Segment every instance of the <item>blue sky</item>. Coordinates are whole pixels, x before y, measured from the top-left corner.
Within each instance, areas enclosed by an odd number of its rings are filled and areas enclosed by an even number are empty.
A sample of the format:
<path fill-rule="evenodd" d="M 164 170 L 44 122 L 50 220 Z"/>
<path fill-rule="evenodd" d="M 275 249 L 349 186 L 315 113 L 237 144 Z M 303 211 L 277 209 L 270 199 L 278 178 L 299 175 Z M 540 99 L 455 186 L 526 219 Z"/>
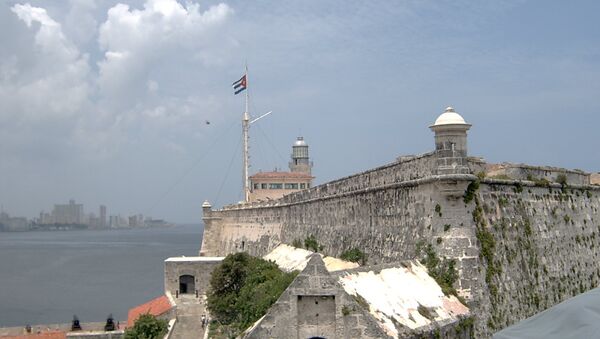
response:
<path fill-rule="evenodd" d="M 596 18 L 600 5 L 597 1 L 256 1 L 198 1 L 178 3 L 174 0 L 22 2 L 10 0 L 0 5 L 0 158 L 0 202 L 10 214 L 32 216 L 70 198 L 83 202 L 88 212 L 96 211 L 99 204 L 107 204 L 110 214 L 142 213 L 179 222 L 200 221 L 200 205 L 205 198 L 219 206 L 241 199 L 240 123 L 244 97 L 232 95 L 230 84 L 241 76 L 246 61 L 250 69 L 251 113 L 257 115 L 271 110 L 275 113 L 257 123 L 251 131 L 252 170 L 286 169 L 291 143 L 302 134 L 310 145 L 318 184 L 392 161 L 399 155 L 427 152 L 433 148 L 433 136 L 427 127 L 450 104 L 473 125 L 469 138 L 470 155 L 482 156 L 489 162 L 505 161 L 560 166 L 595 172 L 600 171 L 597 130 L 600 120 L 600 25 Z"/>

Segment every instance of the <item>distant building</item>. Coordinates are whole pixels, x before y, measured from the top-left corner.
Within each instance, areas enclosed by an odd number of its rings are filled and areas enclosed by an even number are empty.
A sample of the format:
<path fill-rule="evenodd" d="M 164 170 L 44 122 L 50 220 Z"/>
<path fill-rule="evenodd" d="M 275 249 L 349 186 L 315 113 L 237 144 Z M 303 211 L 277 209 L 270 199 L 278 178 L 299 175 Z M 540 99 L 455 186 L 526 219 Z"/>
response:
<path fill-rule="evenodd" d="M 60 224 L 85 224 L 85 218 L 83 208 L 83 204 L 76 204 L 74 200 L 70 200 L 68 204 L 55 204 L 52 214 L 53 219 L 53 223 Z"/>
<path fill-rule="evenodd" d="M 0 214 L 0 230 L 7 231 L 25 231 L 29 229 L 29 223 L 26 218 L 22 217 L 11 217 L 8 213 L 2 212 Z"/>
<path fill-rule="evenodd" d="M 311 174 L 311 170 L 313 165 L 309 158 L 308 146 L 302 137 L 298 137 L 292 148 L 291 160 L 289 164 L 290 172 L 282 172 L 278 171 L 268 172 L 259 172 L 249 177 L 250 181 L 250 193 L 249 198 L 250 202 L 272 200 L 280 198 L 285 195 L 311 187 L 314 178 Z"/>
<path fill-rule="evenodd" d="M 103 228 L 107 228 L 108 226 L 107 221 L 106 206 L 104 205 L 100 205 L 99 222 L 99 227 Z"/>

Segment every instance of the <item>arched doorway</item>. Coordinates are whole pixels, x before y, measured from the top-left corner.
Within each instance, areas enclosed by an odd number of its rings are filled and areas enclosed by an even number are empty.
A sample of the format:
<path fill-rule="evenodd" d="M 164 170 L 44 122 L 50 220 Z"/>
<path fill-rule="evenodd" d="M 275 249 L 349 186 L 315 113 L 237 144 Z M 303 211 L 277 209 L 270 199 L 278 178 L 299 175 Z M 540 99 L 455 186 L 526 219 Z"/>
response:
<path fill-rule="evenodd" d="M 179 278 L 179 293 L 182 294 L 188 294 L 195 293 L 195 280 L 194 276 L 190 275 L 181 275 Z"/>

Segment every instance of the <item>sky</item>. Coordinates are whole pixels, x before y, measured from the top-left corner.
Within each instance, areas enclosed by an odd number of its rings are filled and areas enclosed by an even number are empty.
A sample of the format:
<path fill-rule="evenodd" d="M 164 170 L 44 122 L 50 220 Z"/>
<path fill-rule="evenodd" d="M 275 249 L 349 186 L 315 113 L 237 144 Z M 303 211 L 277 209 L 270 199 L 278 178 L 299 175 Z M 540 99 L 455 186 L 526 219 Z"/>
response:
<path fill-rule="evenodd" d="M 600 97 L 600 1 L 463 1 L 401 0 L 397 1 L 311 0 L 301 1 L 105 0 L 25 1 L 3 0 L 0 7 L 0 203 L 10 215 L 32 217 L 72 198 L 85 205 L 85 211 L 98 213 L 98 205 L 106 204 L 109 215 L 141 213 L 175 222 L 201 222 L 201 202 L 208 200 L 217 207 L 242 199 L 241 119 L 244 108 L 244 95 L 234 96 L 231 86 L 249 68 L 250 114 L 256 117 L 268 111 L 274 112 L 250 128 L 251 172 L 287 169 L 292 143 L 300 134 L 308 142 L 317 184 L 392 162 L 397 156 L 431 151 L 435 144 L 428 126 L 450 105 L 473 125 L 469 133 L 469 154 L 493 162 L 509 162 L 556 166 L 600 172 Z"/>

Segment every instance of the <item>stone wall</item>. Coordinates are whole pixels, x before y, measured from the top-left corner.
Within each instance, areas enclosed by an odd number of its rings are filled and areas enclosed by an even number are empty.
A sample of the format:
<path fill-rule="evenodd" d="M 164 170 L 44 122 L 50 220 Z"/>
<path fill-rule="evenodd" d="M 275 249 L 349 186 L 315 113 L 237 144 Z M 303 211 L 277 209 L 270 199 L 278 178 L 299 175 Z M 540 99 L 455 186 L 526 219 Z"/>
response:
<path fill-rule="evenodd" d="M 573 296 L 598 286 L 600 281 L 600 194 L 598 188 L 591 186 L 574 186 L 564 189 L 558 184 L 547 187 L 536 186 L 530 182 L 486 180 L 481 186 L 474 199 L 465 208 L 472 215 L 482 259 L 480 273 L 473 271 L 469 274 L 480 282 L 473 299 L 478 300 L 480 329 L 486 329 L 491 333 L 535 314 Z"/>
<path fill-rule="evenodd" d="M 195 295 L 197 292 L 198 297 L 205 295 L 210 283 L 211 274 L 215 267 L 220 264 L 223 259 L 222 257 L 175 257 L 165 260 L 165 269 L 164 280 L 165 292 L 170 294 L 177 299 L 179 295 L 179 277 L 183 275 L 190 275 L 194 277 L 195 287 L 195 291 L 189 291 L 190 293 Z"/>
<path fill-rule="evenodd" d="M 599 186 L 585 184 L 586 173 L 562 170 L 548 173 L 567 173 L 568 187 L 563 189 L 558 183 L 506 180 L 486 178 L 471 192 L 474 197 L 465 203 L 464 196 L 470 184 L 479 181 L 473 174 L 435 175 L 431 169 L 435 166 L 435 158 L 430 154 L 387 165 L 293 194 L 267 204 L 240 204 L 215 211 L 204 209 L 205 233 L 201 252 L 205 255 L 223 255 L 239 251 L 261 256 L 267 253 L 280 243 L 302 242 L 308 235 L 314 235 L 326 255 L 338 256 L 345 250 L 357 248 L 367 253 L 369 264 L 383 263 L 415 258 L 419 246 L 431 243 L 438 256 L 456 260 L 459 277 L 455 287 L 479 316 L 476 325 L 476 332 L 484 338 L 497 330 L 549 307 L 571 296 L 597 286 L 600 276 L 598 269 L 600 250 L 600 209 Z M 479 159 L 468 158 L 472 174 L 482 172 L 487 166 Z"/>
<path fill-rule="evenodd" d="M 533 166 L 522 164 L 501 163 L 503 164 L 490 164 L 486 166 L 487 175 L 493 177 L 505 177 L 516 180 L 537 180 L 544 179 L 550 182 L 557 182 L 560 175 L 565 176 L 567 182 L 573 185 L 590 185 L 590 174 L 579 170 L 571 170 L 547 166 Z"/>

